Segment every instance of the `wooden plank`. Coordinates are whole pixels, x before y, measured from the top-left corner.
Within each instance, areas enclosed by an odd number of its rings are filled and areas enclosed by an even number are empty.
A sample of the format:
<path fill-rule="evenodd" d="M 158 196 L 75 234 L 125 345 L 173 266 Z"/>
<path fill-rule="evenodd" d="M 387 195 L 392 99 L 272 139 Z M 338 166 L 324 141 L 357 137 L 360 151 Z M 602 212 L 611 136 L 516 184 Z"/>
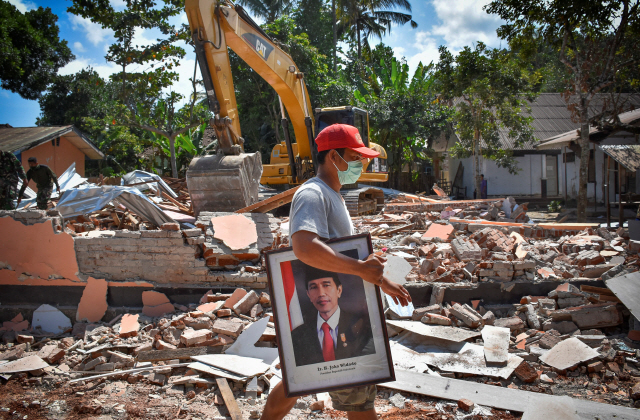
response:
<path fill-rule="evenodd" d="M 389 230 L 385 231 L 385 232 L 380 234 L 381 236 L 385 236 L 392 235 L 394 234 L 414 227 L 414 224 L 410 224 L 403 226 Z"/>
<path fill-rule="evenodd" d="M 468 399 L 479 405 L 488 406 L 510 411 L 523 412 L 529 407 L 536 406 L 543 406 L 560 397 L 550 395 L 495 386 L 475 382 L 429 375 L 395 368 L 396 381 L 379 384 L 378 386 L 406 392 L 455 401 L 463 398 Z M 619 406 L 578 399 L 572 399 L 577 412 L 581 419 L 601 419 L 632 420 L 638 418 L 638 410 L 633 408 Z"/>
<path fill-rule="evenodd" d="M 610 290 L 614 293 L 637 319 L 640 319 L 640 271 L 626 275 L 612 278 L 605 281 L 605 283 Z"/>
<path fill-rule="evenodd" d="M 228 384 L 227 378 L 216 378 L 216 382 L 218 387 L 226 406 L 230 416 L 232 420 L 242 420 L 242 412 L 239 407 Z"/>
<path fill-rule="evenodd" d="M 138 362 L 151 362 L 168 360 L 179 359 L 189 359 L 193 356 L 197 356 L 211 354 L 220 354 L 227 346 L 205 346 L 201 347 L 185 348 L 166 350 L 155 350 L 143 351 L 138 354 Z"/>
<path fill-rule="evenodd" d="M 271 210 L 281 206 L 289 203 L 293 200 L 293 196 L 300 186 L 295 187 L 286 191 L 263 200 L 241 209 L 235 211 L 235 213 L 245 213 L 249 212 L 258 213 L 265 213 Z"/>

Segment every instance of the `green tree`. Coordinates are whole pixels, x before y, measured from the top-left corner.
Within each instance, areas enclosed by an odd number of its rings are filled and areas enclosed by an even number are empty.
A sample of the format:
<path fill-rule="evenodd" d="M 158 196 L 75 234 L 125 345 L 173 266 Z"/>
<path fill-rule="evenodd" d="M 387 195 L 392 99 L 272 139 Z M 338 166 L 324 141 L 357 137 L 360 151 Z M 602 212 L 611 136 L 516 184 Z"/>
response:
<path fill-rule="evenodd" d="M 101 150 L 112 158 L 97 162 L 97 169 L 101 171 L 115 161 L 120 165 L 129 168 L 135 168 L 138 164 L 138 155 L 143 149 L 136 133 L 132 133 L 128 127 L 115 124 L 115 110 L 117 106 L 118 91 L 119 87 L 116 83 L 103 80 L 92 68 L 86 68 L 73 75 L 57 76 L 42 95 L 39 100 L 41 113 L 36 122 L 37 126 L 62 125 L 73 125 L 87 134 Z M 120 168 L 116 165 L 115 172 L 121 172 Z"/>
<path fill-rule="evenodd" d="M 23 98 L 33 100 L 39 98 L 41 94 L 54 79 L 59 69 L 75 58 L 68 47 L 67 41 L 59 39 L 59 29 L 56 23 L 59 18 L 48 8 L 40 7 L 22 14 L 16 7 L 4 0 L 0 0 L 0 67 L 0 87 L 19 94 Z"/>
<path fill-rule="evenodd" d="M 373 140 L 385 148 L 392 157 L 389 168 L 390 182 L 393 187 L 397 187 L 400 173 L 405 162 L 411 162 L 417 159 L 429 159 L 425 152 L 431 148 L 432 143 L 447 127 L 449 108 L 438 102 L 432 89 L 434 81 L 433 65 L 423 66 L 421 62 L 411 78 L 409 74 L 409 66 L 393 57 L 387 59 L 383 58 L 375 69 L 365 68 L 364 89 L 355 91 L 356 103 L 369 111 L 370 133 Z M 385 46 L 377 46 L 381 55 L 385 56 Z"/>
<path fill-rule="evenodd" d="M 255 15 L 265 19 L 266 23 L 271 23 L 281 17 L 289 15 L 294 4 L 294 2 L 290 0 L 239 0 L 237 3 L 242 6 L 246 7 Z"/>
<path fill-rule="evenodd" d="M 590 103 L 599 92 L 619 92 L 623 86 L 628 86 L 631 73 L 637 75 L 640 58 L 640 50 L 636 44 L 640 33 L 640 0 L 587 0 L 578 2 L 565 0 L 546 1 L 530 0 L 493 0 L 486 8 L 486 12 L 497 14 L 508 23 L 498 28 L 498 35 L 516 45 L 526 45 L 530 43 L 531 35 L 537 31 L 543 35 L 546 42 L 553 46 L 556 57 L 566 68 L 569 75 L 564 86 L 568 107 L 580 125 L 580 162 L 577 218 L 581 223 L 586 220 L 589 150 L 589 124 L 610 126 L 612 132 L 619 128 L 628 128 L 620 125 L 617 115 L 622 109 L 616 105 L 594 117 L 589 114 Z M 611 104 L 618 102 L 614 99 Z"/>
<path fill-rule="evenodd" d="M 438 89 L 442 94 L 442 99 L 452 101 L 455 106 L 452 121 L 459 140 L 451 150 L 453 156 L 460 157 L 473 156 L 476 192 L 480 193 L 480 156 L 495 161 L 498 166 L 507 168 L 510 173 L 517 173 L 518 169 L 511 150 L 505 150 L 500 143 L 499 130 L 506 130 L 514 145 L 518 147 L 535 140 L 531 126 L 532 117 L 523 114 L 531 112 L 526 100 L 532 101 L 534 97 L 532 85 L 535 79 L 524 69 L 520 60 L 509 52 L 496 49 L 488 49 L 481 41 L 474 48 L 466 47 L 454 58 L 444 45 L 440 47 L 440 58 L 437 68 Z"/>
<path fill-rule="evenodd" d="M 189 108 L 190 112 L 176 112 L 185 97 L 169 89 L 179 78 L 175 70 L 186 53 L 182 45 L 189 42 L 190 33 L 185 26 L 178 28 L 169 22 L 170 18 L 184 13 L 184 0 L 129 0 L 123 10 L 116 10 L 108 0 L 74 0 L 68 11 L 90 20 L 114 31 L 115 42 L 110 46 L 106 57 L 107 61 L 117 64 L 123 70 L 111 76 L 112 80 L 121 83 L 116 123 L 149 131 L 167 138 L 170 144 L 172 173 L 173 178 L 178 176 L 175 148 L 175 140 L 177 136 L 203 123 L 208 117 L 208 113 L 198 108 L 198 112 L 193 112 L 197 94 L 192 95 Z M 135 45 L 134 35 L 141 30 L 157 30 L 163 35 L 150 45 Z"/>
<path fill-rule="evenodd" d="M 375 37 L 381 39 L 383 35 L 390 33 L 392 25 L 403 25 L 409 22 L 412 28 L 417 28 L 418 24 L 412 19 L 412 15 L 389 9 L 397 9 L 411 12 L 411 5 L 408 0 L 337 0 L 338 35 L 347 35 L 355 37 L 359 60 L 362 56 L 362 45 L 369 49 L 369 38 Z M 337 42 L 336 37 L 333 42 Z"/>

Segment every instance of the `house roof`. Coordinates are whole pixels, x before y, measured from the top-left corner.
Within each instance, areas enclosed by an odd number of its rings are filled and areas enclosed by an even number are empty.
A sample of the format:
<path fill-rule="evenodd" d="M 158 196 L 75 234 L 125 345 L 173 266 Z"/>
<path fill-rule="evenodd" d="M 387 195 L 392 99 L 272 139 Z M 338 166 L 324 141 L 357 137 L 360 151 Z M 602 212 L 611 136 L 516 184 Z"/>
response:
<path fill-rule="evenodd" d="M 0 149 L 10 152 L 15 153 L 21 152 L 35 147 L 53 139 L 63 136 L 87 156 L 91 159 L 104 159 L 104 154 L 90 141 L 86 135 L 72 125 L 66 126 L 32 127 L 16 127 L 0 128 Z"/>
<path fill-rule="evenodd" d="M 601 145 L 600 148 L 606 154 L 630 171 L 635 172 L 640 168 L 640 145 Z"/>
<path fill-rule="evenodd" d="M 537 145 L 537 149 L 555 149 L 570 145 L 570 143 L 579 140 L 580 135 L 577 129 L 572 129 L 572 130 L 556 135 L 545 140 Z M 634 110 L 619 114 L 618 119 L 619 117 L 621 123 L 633 125 L 640 125 L 640 109 L 636 109 Z M 599 141 L 607 137 L 609 135 L 594 127 L 590 127 L 589 132 L 590 140 L 595 141 Z"/>
<path fill-rule="evenodd" d="M 580 125 L 579 123 L 572 120 L 572 115 L 567 106 L 567 103 L 561 93 L 542 93 L 529 105 L 531 109 L 533 135 L 538 142 L 554 139 L 570 132 L 576 132 Z M 531 143 L 515 148 L 514 139 L 509 137 L 508 130 L 500 130 L 499 134 L 502 147 L 506 149 L 519 150 L 560 149 L 563 144 L 557 145 L 553 143 L 548 147 L 540 147 L 538 143 Z M 594 116 L 600 113 L 606 106 L 610 96 L 606 94 L 597 94 L 590 104 L 589 115 Z M 627 109 L 635 109 L 640 108 L 640 95 L 636 94 L 622 94 L 622 99 L 628 102 Z"/>

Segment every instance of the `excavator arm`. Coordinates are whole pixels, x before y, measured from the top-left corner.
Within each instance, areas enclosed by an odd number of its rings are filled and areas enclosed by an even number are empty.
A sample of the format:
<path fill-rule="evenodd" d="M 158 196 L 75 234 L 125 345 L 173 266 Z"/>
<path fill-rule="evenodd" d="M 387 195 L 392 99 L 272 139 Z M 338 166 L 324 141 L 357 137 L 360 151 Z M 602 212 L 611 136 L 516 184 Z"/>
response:
<path fill-rule="evenodd" d="M 312 109 L 304 80 L 304 74 L 300 72 L 290 56 L 276 45 L 271 40 L 240 6 L 216 0 L 186 0 L 185 6 L 209 103 L 209 107 L 215 116 L 211 124 L 215 130 L 221 147 L 225 154 L 236 154 L 244 150 L 229 57 L 227 47 L 231 49 L 266 81 L 277 93 L 291 120 L 297 145 L 297 154 L 303 159 L 311 160 L 314 135 L 314 122 L 310 113 Z M 295 164 L 290 141 L 287 137 L 287 146 L 290 163 Z"/>

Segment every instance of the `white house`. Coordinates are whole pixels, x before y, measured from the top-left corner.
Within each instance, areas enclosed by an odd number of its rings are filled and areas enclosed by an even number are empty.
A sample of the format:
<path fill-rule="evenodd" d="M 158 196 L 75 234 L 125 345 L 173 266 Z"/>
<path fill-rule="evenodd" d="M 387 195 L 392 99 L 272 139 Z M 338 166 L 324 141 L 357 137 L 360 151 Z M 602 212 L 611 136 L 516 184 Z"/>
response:
<path fill-rule="evenodd" d="M 576 198 L 578 193 L 579 167 L 579 158 L 575 152 L 575 144 L 569 137 L 576 135 L 579 124 L 573 121 L 565 101 L 560 93 L 542 93 L 531 105 L 531 115 L 535 118 L 532 124 L 537 142 L 516 149 L 506 130 L 500 133 L 503 148 L 512 150 L 520 172 L 514 175 L 510 174 L 507 169 L 498 167 L 495 162 L 487 159 L 480 159 L 480 171 L 488 182 L 488 196 L 521 196 L 541 197 L 545 185 L 547 198 Z M 473 158 L 457 159 L 448 156 L 448 179 L 460 188 L 467 191 L 467 198 L 472 198 L 474 193 L 473 170 Z M 593 202 L 594 195 L 599 203 L 604 202 L 604 188 L 602 184 L 605 160 L 603 151 L 593 142 L 591 155 L 593 160 L 590 166 L 588 192 L 589 201 Z M 599 144 L 638 144 L 638 136 L 627 133 L 617 133 L 602 141 Z M 604 99 L 604 95 L 591 102 L 592 115 L 601 111 Z M 629 95 L 628 100 L 630 108 L 640 108 L 640 95 Z M 458 140 L 454 135 L 450 141 Z M 565 139 L 562 141 L 553 141 L 558 139 Z"/>

